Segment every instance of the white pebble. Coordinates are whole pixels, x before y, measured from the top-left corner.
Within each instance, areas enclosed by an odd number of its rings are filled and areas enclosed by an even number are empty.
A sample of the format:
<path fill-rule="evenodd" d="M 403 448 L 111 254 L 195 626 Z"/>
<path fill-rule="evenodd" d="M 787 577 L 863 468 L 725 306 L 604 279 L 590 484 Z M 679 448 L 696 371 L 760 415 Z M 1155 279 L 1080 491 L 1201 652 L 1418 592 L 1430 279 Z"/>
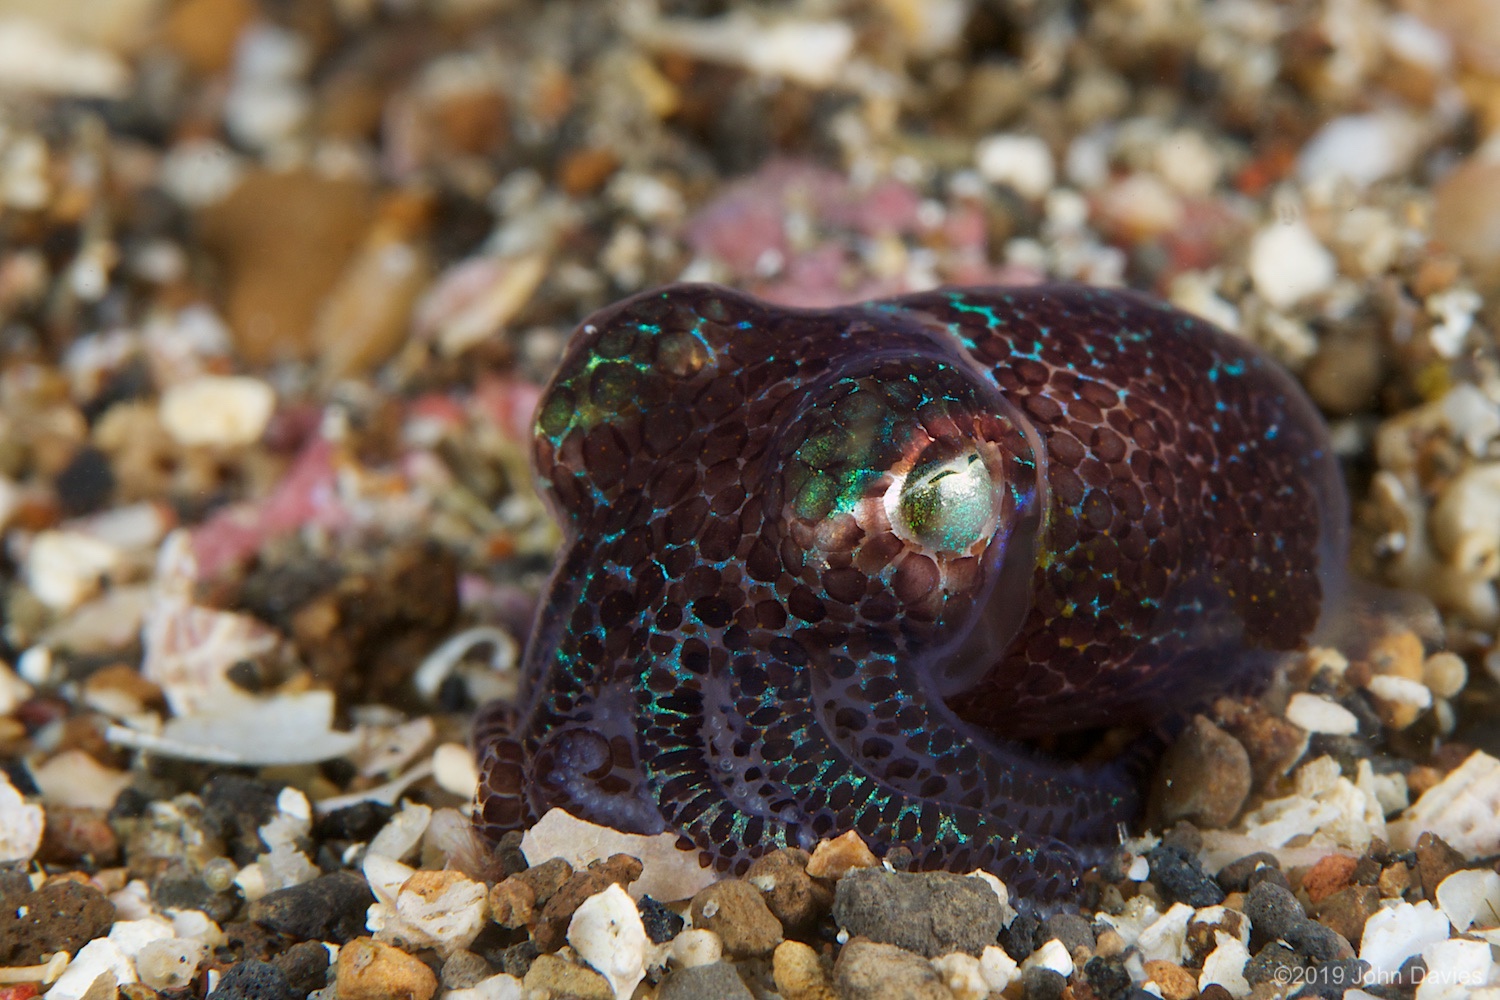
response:
<path fill-rule="evenodd" d="M 1500 925 L 1500 874 L 1490 869 L 1466 869 L 1454 873 L 1442 881 L 1436 889 L 1437 904 L 1458 933 L 1466 932 L 1477 920 L 1484 926 Z"/>
<path fill-rule="evenodd" d="M 1449 938 L 1450 926 L 1448 917 L 1424 900 L 1417 904 L 1402 902 L 1390 908 L 1377 910 L 1367 921 L 1363 933 L 1358 957 L 1369 964 L 1371 972 L 1376 975 L 1396 973 L 1406 959 L 1419 953 L 1429 946 Z"/>
<path fill-rule="evenodd" d="M 1216 929 L 1215 934 L 1216 948 L 1204 961 L 1199 981 L 1199 991 L 1205 990 L 1208 985 L 1216 983 L 1223 987 L 1236 999 L 1249 995 L 1250 985 L 1243 974 L 1250 957 L 1248 950 L 1238 937 Z"/>
<path fill-rule="evenodd" d="M 980 140 L 975 149 L 975 163 L 980 175 L 993 184 L 1010 186 L 1023 196 L 1032 199 L 1039 199 L 1051 189 L 1055 178 L 1055 169 L 1052 153 L 1047 144 L 1038 137 L 1018 134 L 998 134 Z"/>
<path fill-rule="evenodd" d="M 1300 220 L 1287 223 L 1279 222 L 1269 224 L 1258 231 L 1251 240 L 1248 265 L 1252 280 L 1258 293 L 1276 309 L 1286 309 L 1327 290 L 1332 284 L 1337 274 L 1335 258 L 1317 239 L 1308 227 Z"/>
<path fill-rule="evenodd" d="M 27 804 L 4 772 L 0 772 L 0 862 L 29 861 L 39 848 L 44 826 L 44 812 L 40 806 Z"/>
<path fill-rule="evenodd" d="M 144 984 L 158 991 L 183 988 L 191 982 L 207 953 L 207 947 L 202 942 L 172 937 L 150 942 L 144 946 L 136 956 L 135 961 L 137 973 Z"/>
<path fill-rule="evenodd" d="M 1140 932 L 1137 943 L 1144 961 L 1159 959 L 1181 964 L 1185 956 L 1187 927 L 1195 912 L 1192 907 L 1180 902 L 1173 904 L 1169 910 Z"/>
<path fill-rule="evenodd" d="M 8 664 L 0 660 L 0 717 L 10 716 L 20 704 L 30 697 L 33 691 L 33 687 L 15 673 Z"/>
<path fill-rule="evenodd" d="M 105 766 L 83 750 L 73 749 L 58 754 L 32 770 L 32 776 L 40 791 L 43 801 L 46 805 L 104 810 L 109 810 L 118 796 L 131 782 L 131 775 Z"/>
<path fill-rule="evenodd" d="M 716 933 L 704 928 L 689 928 L 678 934 L 671 943 L 671 957 L 681 967 L 692 967 L 710 965 L 719 961 L 722 956 L 722 941 Z"/>
<path fill-rule="evenodd" d="M 929 960 L 931 964 L 941 977 L 944 984 L 957 1000 L 986 1000 L 990 992 L 990 987 L 982 972 L 980 960 L 970 955 L 962 953 L 953 953 Z"/>
<path fill-rule="evenodd" d="M 478 776 L 472 753 L 464 745 L 450 742 L 441 744 L 432 753 L 433 776 L 438 785 L 449 792 L 467 799 L 473 799 L 478 786 Z"/>
<path fill-rule="evenodd" d="M 1149 862 L 1143 855 L 1133 858 L 1126 872 L 1127 879 L 1138 882 L 1143 882 L 1150 876 L 1150 867 Z"/>
<path fill-rule="evenodd" d="M 245 376 L 213 376 L 205 375 L 170 387 L 162 394 L 159 413 L 162 425 L 180 445 L 231 447 L 252 444 L 261 437 L 275 408 L 275 392 L 267 382 Z"/>
<path fill-rule="evenodd" d="M 1422 683 L 1411 679 L 1390 674 L 1374 675 L 1366 685 L 1367 690 L 1384 701 L 1412 706 L 1422 710 L 1432 705 L 1432 692 Z"/>
<path fill-rule="evenodd" d="M 117 986 L 137 982 L 137 976 L 132 962 L 115 941 L 106 937 L 95 939 L 85 944 L 46 994 L 47 1000 L 82 1000 L 85 996 L 113 996 Z M 103 988 L 95 988 L 96 981 L 103 981 Z"/>
<path fill-rule="evenodd" d="M 49 530 L 38 533 L 32 541 L 26 556 L 26 575 L 28 585 L 37 598 L 53 610 L 66 611 L 75 607 L 97 591 L 103 579 L 123 568 L 123 554 L 115 547 L 81 532 L 57 530 Z"/>
<path fill-rule="evenodd" d="M 1289 700 L 1285 714 L 1287 720 L 1309 732 L 1339 735 L 1352 735 L 1358 731 L 1358 720 L 1350 711 L 1324 697 L 1300 692 Z"/>
<path fill-rule="evenodd" d="M 1416 1000 L 1469 1000 L 1478 988 L 1487 985 L 1495 968 L 1489 942 L 1453 939 L 1437 942 L 1423 949 L 1422 955 L 1428 970 L 1416 990 Z"/>
<path fill-rule="evenodd" d="M 617 997 L 629 998 L 643 979 L 651 946 L 637 906 L 621 886 L 612 884 L 604 890 L 586 899 L 575 912 L 569 923 L 567 939 L 579 957 L 608 980 Z"/>
<path fill-rule="evenodd" d="M 1413 116 L 1391 111 L 1380 111 L 1366 114 L 1347 115 L 1330 120 L 1303 146 L 1298 159 L 1298 175 L 1307 184 L 1341 179 L 1361 187 L 1407 172 L 1425 140 L 1425 129 Z"/>
<path fill-rule="evenodd" d="M 1053 970 L 1066 978 L 1072 975 L 1075 967 L 1071 956 L 1060 940 L 1053 938 L 1045 943 L 1024 960 L 1021 966 L 1023 969 L 1036 968 L 1045 968 Z"/>
<path fill-rule="evenodd" d="M 992 992 L 1002 992 L 1020 975 L 1018 965 L 1004 949 L 994 945 L 989 945 L 983 951 L 980 958 L 980 970 L 986 984 Z"/>

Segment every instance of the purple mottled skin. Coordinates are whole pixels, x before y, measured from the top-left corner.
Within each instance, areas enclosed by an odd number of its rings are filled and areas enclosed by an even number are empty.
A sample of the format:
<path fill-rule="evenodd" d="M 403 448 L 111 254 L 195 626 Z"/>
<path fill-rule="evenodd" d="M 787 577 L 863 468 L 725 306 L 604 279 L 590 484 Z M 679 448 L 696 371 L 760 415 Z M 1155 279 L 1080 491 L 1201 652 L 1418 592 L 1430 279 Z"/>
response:
<path fill-rule="evenodd" d="M 487 707 L 474 733 L 482 773 L 475 822 L 492 839 L 554 807 L 630 832 L 678 832 L 725 870 L 740 872 L 761 853 L 854 828 L 879 852 L 904 845 L 920 867 L 995 871 L 1018 896 L 1043 903 L 1073 894 L 1085 863 L 1138 813 L 1142 747 L 1100 765 L 1054 758 L 1036 748 L 1038 739 L 1113 726 L 1146 731 L 1219 691 L 1255 682 L 1282 653 L 1304 646 L 1339 586 L 1346 547 L 1346 498 L 1321 420 L 1292 378 L 1251 346 L 1195 318 L 1133 294 L 1067 286 L 936 291 L 830 310 L 782 309 L 716 286 L 679 285 L 636 297 L 596 314 L 578 330 L 537 412 L 537 477 L 568 537 L 525 655 L 522 702 Z"/>

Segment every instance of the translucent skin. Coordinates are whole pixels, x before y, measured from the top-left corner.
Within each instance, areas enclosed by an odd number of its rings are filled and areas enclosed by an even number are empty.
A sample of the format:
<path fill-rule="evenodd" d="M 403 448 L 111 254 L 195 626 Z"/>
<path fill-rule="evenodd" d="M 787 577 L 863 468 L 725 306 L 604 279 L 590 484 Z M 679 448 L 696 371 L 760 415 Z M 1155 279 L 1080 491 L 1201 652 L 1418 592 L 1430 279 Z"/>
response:
<path fill-rule="evenodd" d="M 1132 294 L 1068 286 L 937 291 L 831 310 L 786 310 L 716 286 L 682 284 L 636 297 L 596 314 L 577 331 L 539 407 L 535 451 L 537 477 L 568 537 L 525 655 L 523 703 L 487 706 L 474 731 L 481 773 L 475 823 L 492 840 L 555 807 L 625 831 L 679 833 L 725 870 L 742 871 L 757 854 L 854 828 L 879 852 L 903 844 L 922 868 L 992 869 L 1020 896 L 1041 902 L 1070 895 L 1088 858 L 1139 812 L 1140 749 L 1088 766 L 1046 756 L 1031 741 L 1110 725 L 1149 728 L 1218 691 L 1254 682 L 1279 655 L 1304 645 L 1339 586 L 1346 547 L 1347 499 L 1321 420 L 1294 380 L 1253 347 L 1190 316 Z"/>

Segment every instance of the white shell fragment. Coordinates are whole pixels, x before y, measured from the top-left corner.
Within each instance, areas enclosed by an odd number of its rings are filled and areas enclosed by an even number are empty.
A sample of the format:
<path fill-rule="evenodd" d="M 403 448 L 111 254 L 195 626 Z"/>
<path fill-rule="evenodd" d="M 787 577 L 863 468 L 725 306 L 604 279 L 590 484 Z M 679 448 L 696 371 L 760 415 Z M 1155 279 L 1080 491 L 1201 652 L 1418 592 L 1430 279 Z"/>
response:
<path fill-rule="evenodd" d="M 138 981 L 134 965 L 116 941 L 106 937 L 93 940 L 84 945 L 67 968 L 45 995 L 48 1000 L 82 1000 L 86 997 L 114 995 L 115 987 Z M 95 987 L 96 981 L 102 981 L 103 987 Z"/>
<path fill-rule="evenodd" d="M 1352 712 L 1324 697 L 1300 692 L 1291 696 L 1285 712 L 1286 719 L 1308 732 L 1338 735 L 1352 735 L 1358 731 L 1358 721 Z"/>
<path fill-rule="evenodd" d="M 129 774 L 106 767 L 82 750 L 72 749 L 58 754 L 32 770 L 32 777 L 41 793 L 44 803 L 49 805 L 106 810 L 111 807 L 121 791 L 132 782 Z"/>
<path fill-rule="evenodd" d="M 1500 761 L 1482 751 L 1477 751 L 1435 786 L 1429 789 L 1395 821 L 1389 824 L 1389 842 L 1399 850 L 1411 849 L 1420 833 L 1430 830 L 1466 856 L 1477 857 L 1500 851 Z"/>
<path fill-rule="evenodd" d="M 1423 949 L 1422 955 L 1428 971 L 1416 990 L 1416 1000 L 1465 1000 L 1476 995 L 1478 989 L 1490 983 L 1495 966 L 1490 945 L 1486 942 L 1454 939 L 1434 943 Z"/>
<path fill-rule="evenodd" d="M 617 998 L 629 998 L 644 977 L 649 955 L 653 950 L 636 904 L 619 884 L 611 884 L 608 888 L 590 897 L 579 906 L 568 924 L 567 939 L 579 956 L 608 980 Z"/>
<path fill-rule="evenodd" d="M 402 884 L 395 897 L 394 905 L 379 901 L 370 907 L 367 916 L 367 925 L 376 932 L 377 940 L 402 943 L 410 947 L 435 949 L 445 957 L 468 947 L 483 928 L 489 914 L 486 887 L 459 872 L 422 870 L 415 872 Z"/>
<path fill-rule="evenodd" d="M 205 375 L 170 387 L 162 394 L 159 413 L 162 425 L 179 444 L 190 446 L 236 447 L 253 443 L 261 437 L 275 408 L 275 392 L 267 383 L 251 377 Z"/>
<path fill-rule="evenodd" d="M 313 763 L 348 755 L 360 744 L 358 733 L 333 731 L 334 695 L 328 691 L 311 691 L 260 698 L 238 695 L 225 699 L 214 713 L 169 719 L 158 736 L 114 725 L 105 733 L 109 742 L 146 750 L 162 756 L 228 764 L 255 766 Z"/>
<path fill-rule="evenodd" d="M 1223 987 L 1236 999 L 1249 996 L 1250 986 L 1243 973 L 1250 956 L 1245 944 L 1236 936 L 1215 929 L 1216 948 L 1204 961 L 1199 980 L 1200 991 L 1215 983 Z"/>
<path fill-rule="evenodd" d="M 1276 309 L 1287 309 L 1328 289 L 1337 275 L 1336 263 L 1332 255 L 1317 239 L 1304 222 L 1272 222 L 1257 232 L 1251 240 L 1248 265 L 1256 291 Z"/>
<path fill-rule="evenodd" d="M 432 810 L 429 806 L 407 802 L 382 828 L 371 841 L 367 849 L 367 854 L 378 854 L 403 862 L 415 852 L 431 820 Z"/>
<path fill-rule="evenodd" d="M 1442 881 L 1436 889 L 1437 904 L 1458 933 L 1467 932 L 1476 922 L 1483 926 L 1493 926 L 1500 923 L 1500 874 L 1490 869 L 1465 869 L 1454 873 Z"/>
<path fill-rule="evenodd" d="M 1447 940 L 1450 934 L 1449 919 L 1425 900 L 1416 904 L 1402 902 L 1392 907 L 1378 910 L 1367 920 L 1363 933 L 1358 957 L 1369 964 L 1372 976 L 1395 974 L 1406 959 L 1421 952 L 1430 945 Z"/>
<path fill-rule="evenodd" d="M 26 556 L 25 568 L 28 585 L 37 598 L 50 608 L 59 611 L 70 610 L 94 594 L 104 578 L 119 571 L 124 561 L 123 554 L 116 547 L 82 532 L 59 530 L 41 531 L 32 541 Z"/>
<path fill-rule="evenodd" d="M 577 819 L 563 810 L 553 808 L 523 836 L 521 849 L 529 864 L 535 865 L 554 857 L 561 857 L 579 871 L 593 862 L 621 852 L 639 859 L 643 866 L 642 876 L 628 887 L 632 899 L 647 895 L 664 902 L 688 899 L 717 879 L 714 872 L 701 866 L 697 851 L 681 851 L 676 845 L 678 838 L 672 832 L 649 836 L 622 833 Z"/>

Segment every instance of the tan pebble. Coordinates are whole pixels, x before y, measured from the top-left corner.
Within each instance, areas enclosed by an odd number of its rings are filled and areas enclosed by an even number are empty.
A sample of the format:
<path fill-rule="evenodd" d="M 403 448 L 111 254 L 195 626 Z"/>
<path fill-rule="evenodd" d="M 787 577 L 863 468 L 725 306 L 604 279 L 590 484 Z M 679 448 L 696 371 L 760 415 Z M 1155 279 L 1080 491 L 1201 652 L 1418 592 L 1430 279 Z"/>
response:
<path fill-rule="evenodd" d="M 810 859 L 807 852 L 796 848 L 783 848 L 756 859 L 744 875 L 744 880 L 761 891 L 769 908 L 789 934 L 810 930 L 821 915 L 832 907 L 833 891 L 824 883 L 814 880 L 806 871 Z"/>
<path fill-rule="evenodd" d="M 202 75 L 217 74 L 230 66 L 241 30 L 257 16 L 257 4 L 252 0 L 184 0 L 172 6 L 163 26 L 163 39 L 191 70 Z"/>
<path fill-rule="evenodd" d="M 828 968 L 811 947 L 799 941 L 788 940 L 777 946 L 773 956 L 773 979 L 777 990 L 785 1000 L 838 1000 L 838 995 L 833 986 Z"/>
<path fill-rule="evenodd" d="M 693 898 L 690 907 L 693 926 L 714 931 L 722 940 L 725 953 L 733 958 L 763 957 L 770 954 L 783 939 L 783 927 L 767 906 L 761 892 L 747 882 L 729 879 L 707 886 Z"/>
<path fill-rule="evenodd" d="M 581 149 L 567 156 L 559 170 L 559 184 L 568 194 L 576 196 L 588 194 L 598 190 L 619 166 L 619 158 L 611 149 L 600 147 Z"/>
<path fill-rule="evenodd" d="M 1195 977 L 1176 963 L 1164 960 L 1152 960 L 1144 963 L 1144 968 L 1148 978 L 1156 983 L 1164 1000 L 1191 1000 L 1198 995 L 1198 987 Z"/>
<path fill-rule="evenodd" d="M 1111 927 L 1099 935 L 1095 944 L 1095 952 L 1099 957 L 1106 958 L 1115 957 L 1123 953 L 1126 947 L 1126 942 L 1120 933 Z"/>
<path fill-rule="evenodd" d="M 716 932 L 703 928 L 688 928 L 677 935 L 671 942 L 671 959 L 679 965 L 685 967 L 705 966 L 719 962 L 723 955 L 723 944 Z"/>
<path fill-rule="evenodd" d="M 814 850 L 806 868 L 807 873 L 815 878 L 837 879 L 850 869 L 875 867 L 880 863 L 856 831 L 851 830 L 834 839 L 821 841 Z"/>
<path fill-rule="evenodd" d="M 615 1000 L 614 992 L 608 981 L 594 970 L 568 962 L 554 955 L 544 954 L 536 959 L 524 977 L 523 986 L 527 1000 Z M 339 1000 L 345 1000 L 341 992 Z"/>
<path fill-rule="evenodd" d="M 1375 673 L 1395 676 L 1415 680 L 1421 680 L 1424 654 L 1420 638 L 1410 630 L 1381 637 L 1372 647 L 1367 658 Z"/>
<path fill-rule="evenodd" d="M 437 980 L 431 969 L 418 959 L 395 947 L 366 938 L 356 938 L 341 949 L 337 966 L 336 983 L 339 1000 L 430 1000 L 437 990 Z"/>
<path fill-rule="evenodd" d="M 201 216 L 204 245 L 223 262 L 226 280 L 224 310 L 242 360 L 252 365 L 310 356 L 313 348 L 311 333 L 315 316 L 368 228 L 371 194 L 365 181 L 328 178 L 306 169 L 285 172 L 261 171 L 249 174 L 223 200 L 207 208 Z"/>
<path fill-rule="evenodd" d="M 407 335 L 413 304 L 431 280 L 431 261 L 422 239 L 432 211 L 432 197 L 421 191 L 400 191 L 385 197 L 374 224 L 320 310 L 312 335 L 325 382 L 368 372 L 394 354 Z"/>
<path fill-rule="evenodd" d="M 936 969 L 924 958 L 901 948 L 857 937 L 850 940 L 842 949 L 834 968 L 834 980 L 840 996 L 850 998 L 902 997 L 906 1000 L 953 1000 L 953 995 Z"/>
<path fill-rule="evenodd" d="M 1423 663 L 1423 681 L 1433 694 L 1442 698 L 1452 698 L 1463 690 L 1467 682 L 1467 668 L 1462 658 L 1451 652 L 1443 651 L 1432 655 Z"/>
<path fill-rule="evenodd" d="M 1411 868 L 1403 862 L 1397 861 L 1382 870 L 1377 883 L 1380 895 L 1385 898 L 1401 898 L 1406 891 L 1411 885 Z"/>

